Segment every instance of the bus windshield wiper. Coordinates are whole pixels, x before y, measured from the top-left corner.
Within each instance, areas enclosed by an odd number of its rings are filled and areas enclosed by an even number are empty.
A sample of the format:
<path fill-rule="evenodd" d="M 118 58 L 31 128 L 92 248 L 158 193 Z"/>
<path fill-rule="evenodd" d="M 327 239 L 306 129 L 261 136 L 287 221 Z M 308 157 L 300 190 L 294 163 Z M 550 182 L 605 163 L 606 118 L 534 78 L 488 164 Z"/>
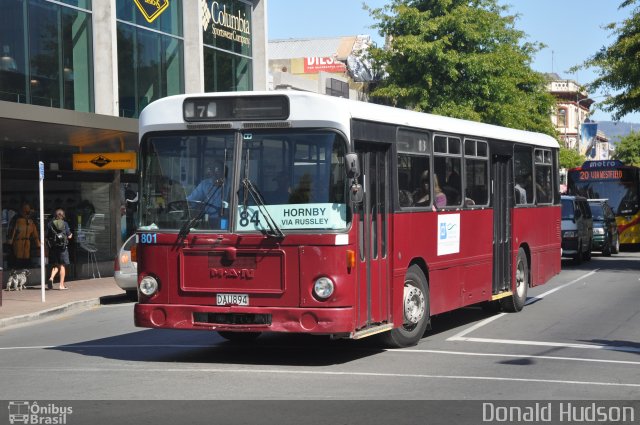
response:
<path fill-rule="evenodd" d="M 222 189 L 223 179 L 218 179 L 214 184 L 207 197 L 203 203 L 202 202 L 201 208 L 195 216 L 186 221 L 180 229 L 178 235 L 177 244 L 181 243 L 186 237 L 190 231 L 191 227 L 205 215 L 206 208 L 209 203 L 214 196 Z M 186 201 L 188 205 L 189 201 Z"/>
<path fill-rule="evenodd" d="M 269 229 L 262 229 L 263 233 L 269 236 L 283 238 L 285 235 L 279 227 L 276 222 L 270 214 L 262 196 L 259 190 L 251 181 L 251 180 L 245 177 L 242 182 L 245 189 L 251 196 L 260 212 L 264 217 Z M 245 194 L 244 208 L 247 209 L 247 198 Z"/>

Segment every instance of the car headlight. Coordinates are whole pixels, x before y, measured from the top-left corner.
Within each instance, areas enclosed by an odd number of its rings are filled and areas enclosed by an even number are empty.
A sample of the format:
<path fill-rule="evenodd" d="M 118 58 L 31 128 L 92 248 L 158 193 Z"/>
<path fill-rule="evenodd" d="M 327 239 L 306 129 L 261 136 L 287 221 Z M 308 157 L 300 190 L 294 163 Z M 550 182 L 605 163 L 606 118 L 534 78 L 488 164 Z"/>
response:
<path fill-rule="evenodd" d="M 159 285 L 157 280 L 151 276 L 146 276 L 140 281 L 139 288 L 141 293 L 149 297 L 155 294 L 158 290 Z"/>
<path fill-rule="evenodd" d="M 577 232 L 575 231 L 564 231 L 563 233 L 563 237 L 566 238 L 576 238 L 577 236 Z"/>
<path fill-rule="evenodd" d="M 321 300 L 325 300 L 329 298 L 334 292 L 335 287 L 333 282 L 327 277 L 320 277 L 315 282 L 313 288 L 314 294 L 317 298 Z"/>
<path fill-rule="evenodd" d="M 593 234 L 596 235 L 604 235 L 605 233 L 605 232 L 604 228 L 593 228 Z"/>

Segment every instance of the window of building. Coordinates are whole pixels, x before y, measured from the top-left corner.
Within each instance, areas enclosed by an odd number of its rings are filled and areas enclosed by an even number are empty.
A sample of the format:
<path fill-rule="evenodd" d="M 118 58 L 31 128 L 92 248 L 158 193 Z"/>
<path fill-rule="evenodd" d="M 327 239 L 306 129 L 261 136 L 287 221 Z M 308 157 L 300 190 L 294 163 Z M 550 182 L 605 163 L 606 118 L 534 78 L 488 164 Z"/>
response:
<path fill-rule="evenodd" d="M 567 108 L 563 107 L 557 108 L 556 125 L 558 127 L 566 128 L 567 126 Z"/>
<path fill-rule="evenodd" d="M 173 1 L 152 23 L 148 23 L 132 1 L 117 0 L 117 30 L 119 89 L 119 116 L 137 118 L 144 107 L 153 101 L 167 96 L 184 93 L 184 70 L 183 66 L 184 46 L 182 35 L 182 1 Z"/>
<path fill-rule="evenodd" d="M 201 3 L 206 5 L 206 9 L 203 8 L 203 28 L 204 84 L 206 92 L 230 91 L 253 90 L 252 32 L 252 2 L 240 0 L 206 0 Z"/>
<path fill-rule="evenodd" d="M 92 25 L 89 1 L 68 1 L 64 2 L 78 7 L 67 6 L 63 4 L 32 0 L 27 1 L 13 0 L 3 0 L 3 12 L 0 16 L 0 50 L 2 57 L 0 61 L 0 100 L 89 112 L 93 112 Z"/>
<path fill-rule="evenodd" d="M 332 96 L 345 98 L 349 99 L 349 87 L 348 83 L 337 79 L 332 78 L 328 78 L 326 81 L 326 89 L 325 94 Z"/>

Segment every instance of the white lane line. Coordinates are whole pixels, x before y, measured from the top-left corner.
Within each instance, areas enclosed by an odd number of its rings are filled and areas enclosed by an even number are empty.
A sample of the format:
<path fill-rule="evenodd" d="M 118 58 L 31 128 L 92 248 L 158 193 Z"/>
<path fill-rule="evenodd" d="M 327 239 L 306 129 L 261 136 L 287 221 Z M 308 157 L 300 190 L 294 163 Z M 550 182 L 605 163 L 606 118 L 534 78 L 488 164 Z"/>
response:
<path fill-rule="evenodd" d="M 501 313 L 499 314 L 488 318 L 470 327 L 447 339 L 447 341 L 466 341 L 470 339 L 464 337 L 464 336 L 508 314 L 506 313 Z M 557 291 L 572 285 L 596 273 L 600 269 L 596 269 L 571 281 L 527 300 L 526 305 L 536 302 Z"/>
<path fill-rule="evenodd" d="M 101 372 L 112 374 L 117 373 L 130 374 L 134 371 L 146 374 L 177 373 L 182 374 L 190 372 L 219 374 L 223 373 L 242 374 L 304 375 L 327 376 L 353 376 L 383 378 L 436 379 L 455 380 L 496 381 L 553 384 L 568 385 L 598 386 L 640 388 L 640 384 L 630 383 L 549 379 L 522 378 L 483 376 L 441 375 L 368 372 L 351 372 L 269 369 L 233 369 L 211 368 L 140 368 L 130 369 L 121 367 L 115 368 L 81 368 L 77 367 L 61 368 L 52 367 L 40 368 L 27 367 L 23 368 L 10 368 L 0 367 L 0 370 L 9 371 L 18 371 L 27 370 L 40 373 L 51 372 L 79 373 L 83 374 Z"/>
<path fill-rule="evenodd" d="M 613 360 L 603 359 L 596 359 L 554 356 L 535 355 L 523 354 L 495 353 L 460 352 L 460 351 L 439 350 L 405 349 L 390 349 L 385 351 L 391 351 L 397 353 L 417 353 L 451 355 L 455 355 L 475 357 L 491 357 L 514 358 L 532 359 L 539 360 L 555 360 L 564 361 L 583 362 L 598 363 L 615 364 L 640 365 L 640 361 Z"/>

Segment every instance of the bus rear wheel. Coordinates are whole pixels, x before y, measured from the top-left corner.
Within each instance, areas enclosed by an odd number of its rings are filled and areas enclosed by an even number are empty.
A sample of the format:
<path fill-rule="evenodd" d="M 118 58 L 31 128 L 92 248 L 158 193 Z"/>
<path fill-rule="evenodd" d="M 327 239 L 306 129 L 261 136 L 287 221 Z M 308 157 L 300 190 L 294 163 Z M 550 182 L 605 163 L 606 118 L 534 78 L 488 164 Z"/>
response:
<path fill-rule="evenodd" d="M 519 248 L 516 265 L 516 269 L 515 284 L 513 289 L 513 293 L 511 296 L 500 299 L 500 303 L 503 309 L 508 312 L 518 312 L 522 310 L 526 301 L 529 282 L 529 269 L 527 257 L 523 248 Z"/>
<path fill-rule="evenodd" d="M 238 332 L 222 331 L 218 331 L 218 334 L 225 339 L 231 342 L 238 343 L 246 343 L 251 342 L 258 338 L 261 334 L 261 332 Z"/>
<path fill-rule="evenodd" d="M 405 278 L 403 300 L 403 314 L 404 322 L 402 326 L 394 329 L 382 335 L 383 341 L 386 345 L 397 348 L 415 345 L 420 341 L 428 325 L 430 318 L 428 282 L 423 272 L 417 265 L 413 265 L 407 271 Z"/>

